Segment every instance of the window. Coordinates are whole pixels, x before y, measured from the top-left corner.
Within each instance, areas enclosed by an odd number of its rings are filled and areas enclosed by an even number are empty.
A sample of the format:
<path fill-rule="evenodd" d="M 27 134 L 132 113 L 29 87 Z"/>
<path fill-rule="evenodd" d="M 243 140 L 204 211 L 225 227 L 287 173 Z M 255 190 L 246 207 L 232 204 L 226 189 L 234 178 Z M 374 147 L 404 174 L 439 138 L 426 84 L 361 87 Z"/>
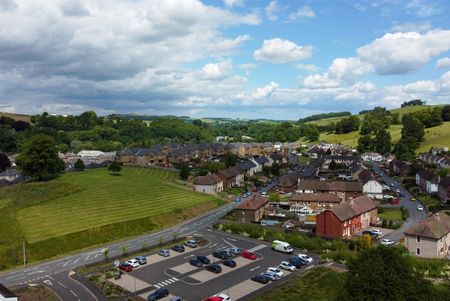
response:
<path fill-rule="evenodd" d="M 417 238 L 417 243 L 420 243 L 421 239 L 421 237 L 419 236 L 415 237 Z"/>
<path fill-rule="evenodd" d="M 416 248 L 416 255 L 420 255 L 420 248 Z"/>

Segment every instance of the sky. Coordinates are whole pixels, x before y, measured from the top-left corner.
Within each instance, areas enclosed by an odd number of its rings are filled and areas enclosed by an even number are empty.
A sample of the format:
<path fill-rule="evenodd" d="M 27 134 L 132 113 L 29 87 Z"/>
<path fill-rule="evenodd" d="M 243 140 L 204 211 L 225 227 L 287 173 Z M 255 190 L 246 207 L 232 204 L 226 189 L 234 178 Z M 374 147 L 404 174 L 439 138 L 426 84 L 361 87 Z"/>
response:
<path fill-rule="evenodd" d="M 101 115 L 120 113 L 254 119 L 259 118 L 294 120 L 317 113 L 347 111 L 354 113 L 377 106 L 392 108 L 399 107 L 402 102 L 419 98 L 430 104 L 450 104 L 450 2 L 446 0 L 307 0 L 303 1 L 265 0 L 78 0 L 0 0 L 0 111 L 27 114 L 49 113 L 76 114 L 89 110 Z"/>

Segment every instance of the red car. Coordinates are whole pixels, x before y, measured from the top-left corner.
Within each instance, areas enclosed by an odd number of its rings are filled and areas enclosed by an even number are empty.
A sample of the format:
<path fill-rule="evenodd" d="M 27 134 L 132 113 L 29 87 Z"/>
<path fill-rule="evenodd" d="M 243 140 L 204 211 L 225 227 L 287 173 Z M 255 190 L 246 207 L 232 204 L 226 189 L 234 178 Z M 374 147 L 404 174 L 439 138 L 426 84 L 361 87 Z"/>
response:
<path fill-rule="evenodd" d="M 251 251 L 245 250 L 247 251 L 243 251 L 241 254 L 241 256 L 247 259 L 253 260 L 257 260 L 255 259 L 257 258 L 255 253 L 252 253 Z"/>
<path fill-rule="evenodd" d="M 399 198 L 397 197 L 395 197 L 391 200 L 391 204 L 399 204 Z"/>
<path fill-rule="evenodd" d="M 119 270 L 127 272 L 131 272 L 133 270 L 133 266 L 130 264 L 126 263 L 122 263 L 119 267 L 118 266 Z"/>
<path fill-rule="evenodd" d="M 220 297 L 216 296 L 212 296 L 207 298 L 206 298 L 202 301 L 222 301 L 224 300 Z"/>

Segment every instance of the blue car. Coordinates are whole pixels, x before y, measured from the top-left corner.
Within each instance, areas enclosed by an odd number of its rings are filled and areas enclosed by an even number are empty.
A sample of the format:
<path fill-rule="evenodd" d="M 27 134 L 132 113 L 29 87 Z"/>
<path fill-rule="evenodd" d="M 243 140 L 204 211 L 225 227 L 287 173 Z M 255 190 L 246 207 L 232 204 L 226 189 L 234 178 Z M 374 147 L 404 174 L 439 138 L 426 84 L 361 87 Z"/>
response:
<path fill-rule="evenodd" d="M 169 291 L 165 288 L 160 288 L 156 290 L 151 294 L 150 294 L 147 298 L 148 301 L 155 301 L 163 298 L 169 295 Z"/>
<path fill-rule="evenodd" d="M 203 265 L 203 263 L 198 259 L 192 259 L 188 261 L 190 262 L 189 263 L 194 266 L 197 267 L 202 267 Z"/>
<path fill-rule="evenodd" d="M 210 260 L 205 256 L 200 255 L 198 256 L 197 257 L 197 261 L 198 259 L 201 263 L 206 264 L 210 264 Z"/>

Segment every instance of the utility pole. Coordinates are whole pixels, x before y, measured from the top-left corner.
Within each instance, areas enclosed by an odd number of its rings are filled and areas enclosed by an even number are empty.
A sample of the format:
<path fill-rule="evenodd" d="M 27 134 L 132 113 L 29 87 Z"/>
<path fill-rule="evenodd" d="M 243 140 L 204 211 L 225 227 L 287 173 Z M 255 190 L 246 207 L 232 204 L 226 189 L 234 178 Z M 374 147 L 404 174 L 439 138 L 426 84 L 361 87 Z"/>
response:
<path fill-rule="evenodd" d="M 24 268 L 26 265 L 26 251 L 25 240 L 23 240 L 23 258 Z"/>

